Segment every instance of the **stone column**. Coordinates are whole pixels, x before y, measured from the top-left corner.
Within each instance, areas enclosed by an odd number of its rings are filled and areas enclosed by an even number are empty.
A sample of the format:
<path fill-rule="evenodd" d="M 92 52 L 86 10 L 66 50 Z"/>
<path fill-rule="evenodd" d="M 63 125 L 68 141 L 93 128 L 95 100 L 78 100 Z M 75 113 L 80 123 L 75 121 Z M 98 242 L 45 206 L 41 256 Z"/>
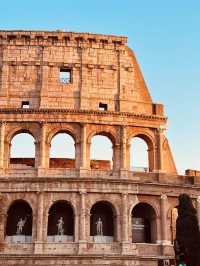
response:
<path fill-rule="evenodd" d="M 121 249 L 122 254 L 128 254 L 132 252 L 134 251 L 132 250 L 131 249 L 129 239 L 129 221 L 128 206 L 128 195 L 127 193 L 123 193 L 122 196 L 122 229 L 122 251 Z"/>
<path fill-rule="evenodd" d="M 127 136 L 126 127 L 124 126 L 122 127 L 121 128 L 121 167 L 122 169 L 126 169 L 127 167 L 127 148 L 126 150 L 127 146 Z"/>
<path fill-rule="evenodd" d="M 129 196 L 125 193 L 123 193 L 122 196 L 122 241 L 124 242 L 128 242 L 128 214 L 127 203 L 128 205 L 127 196 Z"/>
<path fill-rule="evenodd" d="M 84 253 L 86 250 L 86 244 L 87 240 L 86 233 L 86 208 L 85 203 L 86 193 L 85 191 L 81 191 L 80 193 L 80 197 L 79 218 L 79 246 L 78 253 Z"/>
<path fill-rule="evenodd" d="M 37 199 L 37 214 L 36 227 L 36 231 L 35 248 L 35 253 L 42 253 L 43 247 L 43 233 L 44 217 L 43 218 L 44 210 L 44 193 L 42 192 L 38 192 Z"/>
<path fill-rule="evenodd" d="M 128 176 L 128 169 L 127 167 L 128 163 L 127 156 L 128 158 L 127 147 L 127 131 L 125 126 L 122 126 L 121 129 L 120 150 L 120 177 L 123 178 Z"/>
<path fill-rule="evenodd" d="M 120 168 L 120 145 L 121 144 L 117 143 L 113 146 L 113 169 L 114 171 L 118 171 Z"/>
<path fill-rule="evenodd" d="M 161 197 L 160 206 L 160 210 L 161 226 L 161 239 L 162 237 L 161 241 L 163 245 L 169 244 L 169 242 L 167 236 L 167 225 L 168 227 L 167 220 L 167 202 L 168 204 L 167 196 L 166 194 L 162 194 Z"/>
<path fill-rule="evenodd" d="M 85 124 L 81 124 L 81 145 L 80 152 L 81 150 L 80 159 L 80 176 L 81 176 L 85 177 L 83 176 L 87 175 L 87 170 L 90 162 L 90 158 L 87 158 L 87 153 L 88 155 L 87 148 L 87 129 Z"/>
<path fill-rule="evenodd" d="M 45 108 L 47 104 L 48 100 L 48 78 L 49 66 L 41 66 L 41 72 L 42 76 L 41 81 L 40 98 L 40 108 Z M 43 54 L 43 51 L 42 52 Z"/>
<path fill-rule="evenodd" d="M 157 131 L 157 137 L 158 141 L 157 148 L 156 165 L 159 172 L 163 172 L 164 171 L 163 158 L 163 150 L 164 134 L 164 128 L 158 128 Z"/>
<path fill-rule="evenodd" d="M 200 228 L 200 196 L 198 196 L 196 201 L 197 215 L 199 226 Z"/>
<path fill-rule="evenodd" d="M 4 167 L 4 162 L 5 146 L 5 128 L 6 124 L 3 122 L 2 124 L 1 122 L 0 133 L 0 168 L 3 169 Z M 9 157 L 8 154 L 7 156 Z"/>
<path fill-rule="evenodd" d="M 7 215 L 2 210 L 0 213 L 0 244 L 4 242 L 5 236 L 6 231 L 5 233 L 5 231 L 6 227 L 5 229 Z"/>
<path fill-rule="evenodd" d="M 76 142 L 75 145 L 75 168 L 78 169 L 80 168 L 81 164 L 81 145 L 80 141 L 78 142 Z"/>
<path fill-rule="evenodd" d="M 48 163 L 49 156 L 47 156 L 47 152 L 46 137 L 47 129 L 47 125 L 46 123 L 42 123 L 41 126 L 41 132 L 39 145 L 38 150 L 39 148 L 39 152 L 37 153 L 39 158 L 38 159 L 38 171 L 39 169 L 38 174 L 41 175 L 39 174 L 43 175 L 44 174 L 47 167 Z"/>

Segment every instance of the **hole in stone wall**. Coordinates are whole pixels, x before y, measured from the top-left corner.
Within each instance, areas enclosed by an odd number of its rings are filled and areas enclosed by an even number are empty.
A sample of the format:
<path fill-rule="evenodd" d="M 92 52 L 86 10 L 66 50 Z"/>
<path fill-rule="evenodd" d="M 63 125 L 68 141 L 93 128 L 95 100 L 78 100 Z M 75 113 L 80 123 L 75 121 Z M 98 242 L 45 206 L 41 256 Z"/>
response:
<path fill-rule="evenodd" d="M 92 138 L 91 143 L 90 152 L 91 156 L 90 161 L 90 165 L 91 169 L 102 170 L 111 170 L 113 166 L 113 154 L 112 143 L 110 139 L 108 137 L 100 135 L 97 135 Z"/>
<path fill-rule="evenodd" d="M 75 144 L 74 140 L 69 134 L 65 133 L 58 133 L 53 137 L 51 142 L 50 157 L 50 164 L 49 162 L 50 168 L 75 168 Z"/>
<path fill-rule="evenodd" d="M 13 168 L 22 168 L 26 166 L 26 167 L 31 168 L 35 166 L 35 140 L 31 134 L 27 133 L 19 133 L 13 137 L 11 141 L 10 154 L 10 167 Z"/>
<path fill-rule="evenodd" d="M 30 106 L 29 101 L 22 101 L 21 107 L 24 109 L 26 109 L 30 108 Z"/>
<path fill-rule="evenodd" d="M 96 242 L 113 242 L 114 234 L 114 216 L 112 208 L 110 204 L 102 201 L 97 203 L 91 208 L 90 215 L 90 236 L 93 236 L 93 241 Z"/>
<path fill-rule="evenodd" d="M 131 170 L 134 171 L 143 172 L 147 172 L 149 171 L 148 152 L 148 147 L 146 143 L 142 138 L 138 137 L 134 137 L 131 141 L 130 154 L 130 162 Z"/>
<path fill-rule="evenodd" d="M 14 242 L 14 243 L 18 242 L 22 243 L 31 242 L 32 240 L 31 235 L 32 237 L 32 210 L 28 203 L 23 200 L 16 200 L 10 207 L 7 214 L 6 233 L 6 238 L 7 242 Z"/>
<path fill-rule="evenodd" d="M 157 238 L 156 224 L 156 220 L 155 219 L 156 215 L 154 210 L 149 204 L 145 203 L 139 203 L 133 208 L 132 213 L 132 242 L 137 243 L 155 243 Z"/>
<path fill-rule="evenodd" d="M 72 70 L 69 68 L 60 68 L 59 79 L 60 83 L 67 84 L 72 83 Z"/>
<path fill-rule="evenodd" d="M 102 111 L 107 111 L 108 109 L 108 105 L 104 103 L 101 103 L 100 101 L 99 106 L 99 110 Z"/>
<path fill-rule="evenodd" d="M 51 206 L 51 207 L 48 214 L 48 241 L 51 242 L 58 242 L 73 241 L 74 229 L 74 215 L 73 210 L 71 206 L 68 202 L 64 201 L 59 201 L 55 203 Z"/>

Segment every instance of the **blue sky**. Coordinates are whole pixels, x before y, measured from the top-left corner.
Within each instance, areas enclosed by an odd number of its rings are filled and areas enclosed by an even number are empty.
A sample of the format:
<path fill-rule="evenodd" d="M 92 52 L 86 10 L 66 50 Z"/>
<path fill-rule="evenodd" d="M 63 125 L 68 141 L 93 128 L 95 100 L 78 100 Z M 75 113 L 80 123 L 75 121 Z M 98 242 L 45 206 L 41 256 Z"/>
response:
<path fill-rule="evenodd" d="M 123 1 L 105 0 L 84 0 L 62 1 L 32 0 L 26 1 L 22 0 L 1 1 L 0 12 L 1 10 L 0 23 L 0 29 L 20 29 L 49 30 L 64 29 L 70 31 L 75 31 L 123 35 L 129 36 L 129 45 L 134 51 L 136 55 L 154 102 L 160 102 L 165 105 L 166 115 L 169 117 L 167 135 L 169 139 L 177 167 L 181 173 L 186 168 L 200 169 L 199 161 L 200 155 L 200 125 L 199 121 L 200 111 L 200 31 L 199 27 L 200 23 L 200 1 L 194 0 L 170 0 L 166 1 L 154 0 L 127 0 Z"/>

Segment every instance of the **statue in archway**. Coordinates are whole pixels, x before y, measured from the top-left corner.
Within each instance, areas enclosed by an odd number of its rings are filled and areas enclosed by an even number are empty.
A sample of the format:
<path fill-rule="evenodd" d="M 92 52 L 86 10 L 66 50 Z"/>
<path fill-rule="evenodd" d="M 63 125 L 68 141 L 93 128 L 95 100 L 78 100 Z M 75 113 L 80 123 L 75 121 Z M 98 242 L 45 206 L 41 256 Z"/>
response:
<path fill-rule="evenodd" d="M 58 219 L 57 226 L 57 234 L 60 235 L 64 235 L 64 222 L 63 217 L 61 217 Z"/>
<path fill-rule="evenodd" d="M 17 235 L 21 235 L 23 230 L 23 228 L 25 224 L 27 219 L 25 217 L 24 221 L 22 218 L 20 218 L 17 224 L 17 229 L 16 233 Z"/>
<path fill-rule="evenodd" d="M 99 217 L 96 223 L 96 227 L 97 235 L 102 236 L 103 236 L 103 223 L 101 218 Z"/>

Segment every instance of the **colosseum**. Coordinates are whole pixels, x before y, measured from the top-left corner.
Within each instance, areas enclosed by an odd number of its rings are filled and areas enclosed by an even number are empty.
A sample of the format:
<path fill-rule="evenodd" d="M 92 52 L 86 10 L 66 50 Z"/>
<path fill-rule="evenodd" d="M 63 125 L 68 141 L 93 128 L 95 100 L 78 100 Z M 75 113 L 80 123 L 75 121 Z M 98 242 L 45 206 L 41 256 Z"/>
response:
<path fill-rule="evenodd" d="M 123 36 L 105 35 L 56 31 L 52 32 L 36 31 L 0 31 L 0 185 L 0 265 L 24 265 L 54 265 L 63 266 L 82 265 L 143 266 L 174 265 L 173 243 L 175 232 L 176 213 L 174 208 L 177 203 L 177 197 L 182 192 L 188 192 L 192 197 L 200 221 L 200 172 L 188 169 L 183 176 L 178 174 L 165 132 L 167 119 L 162 104 L 153 103 L 133 51 L 127 45 L 127 38 Z M 74 158 L 55 158 L 51 156 L 52 141 L 58 134 L 65 134 L 73 141 Z M 33 140 L 35 157 L 13 157 L 12 152 L 15 144 L 14 139 L 21 134 L 28 134 Z M 132 144 L 135 138 L 141 139 L 147 146 L 148 167 L 131 168 Z M 91 156 L 92 140 L 97 136 L 102 136 L 111 142 L 112 150 L 112 158 L 111 162 L 105 158 L 96 159 Z M 106 155 L 106 148 L 103 144 L 101 148 Z"/>

